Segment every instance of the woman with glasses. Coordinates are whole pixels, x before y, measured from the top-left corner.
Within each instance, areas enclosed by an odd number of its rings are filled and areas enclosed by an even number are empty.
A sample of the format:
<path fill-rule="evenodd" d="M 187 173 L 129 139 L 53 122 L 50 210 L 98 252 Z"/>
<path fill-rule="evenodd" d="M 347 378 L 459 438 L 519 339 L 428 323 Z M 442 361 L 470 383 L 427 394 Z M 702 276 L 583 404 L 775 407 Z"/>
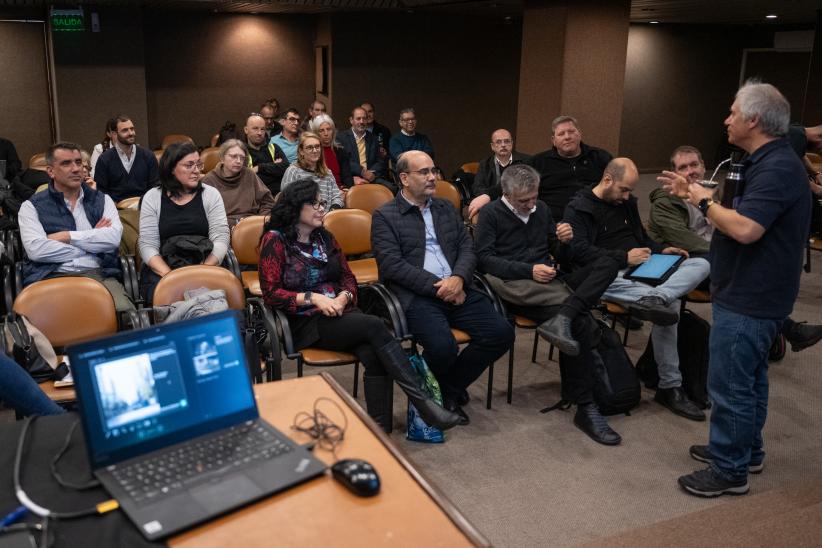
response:
<path fill-rule="evenodd" d="M 333 119 L 328 115 L 323 113 L 315 117 L 309 124 L 310 130 L 318 135 L 322 146 L 323 158 L 327 167 L 333 174 L 337 185 L 344 196 L 347 191 L 354 183 L 349 164 L 349 157 L 343 146 L 337 140 L 337 131 Z"/>
<path fill-rule="evenodd" d="M 159 167 L 160 184 L 146 192 L 142 200 L 139 225 L 139 250 L 143 263 L 140 279 L 140 294 L 148 303 L 152 302 L 154 289 L 159 280 L 174 268 L 193 264 L 220 265 L 228 249 L 230 239 L 225 208 L 219 192 L 216 188 L 202 185 L 200 178 L 202 167 L 196 145 L 189 142 L 179 142 L 166 148 L 160 160 Z"/>
<path fill-rule="evenodd" d="M 219 151 L 220 163 L 202 179 L 202 183 L 216 188 L 221 194 L 228 219 L 229 226 L 232 227 L 245 217 L 253 215 L 267 215 L 274 203 L 274 199 L 270 191 L 247 165 L 248 151 L 246 144 L 237 139 L 229 139 L 221 145 Z"/>
<path fill-rule="evenodd" d="M 445 429 L 458 424 L 459 416 L 439 406 L 420 389 L 421 380 L 411 365 L 405 352 L 378 317 L 366 314 L 357 309 L 357 283 L 336 240 L 323 226 L 326 204 L 316 182 L 306 177 L 293 182 L 285 187 L 265 226 L 260 245 L 259 275 L 264 300 L 269 307 L 282 309 L 288 317 L 296 350 L 312 346 L 329 350 L 354 352 L 365 367 L 364 383 L 367 412 L 386 429 L 393 412 L 389 405 L 392 379 L 404 390 L 427 424 Z"/>
<path fill-rule="evenodd" d="M 301 179 L 311 179 L 318 184 L 321 199 L 327 202 L 329 210 L 340 208 L 344 207 L 343 195 L 337 185 L 334 176 L 327 167 L 323 155 L 321 141 L 317 134 L 310 132 L 303 132 L 300 136 L 297 153 L 297 161 L 286 170 L 281 183 L 281 190 L 285 190 L 289 184 Z"/>

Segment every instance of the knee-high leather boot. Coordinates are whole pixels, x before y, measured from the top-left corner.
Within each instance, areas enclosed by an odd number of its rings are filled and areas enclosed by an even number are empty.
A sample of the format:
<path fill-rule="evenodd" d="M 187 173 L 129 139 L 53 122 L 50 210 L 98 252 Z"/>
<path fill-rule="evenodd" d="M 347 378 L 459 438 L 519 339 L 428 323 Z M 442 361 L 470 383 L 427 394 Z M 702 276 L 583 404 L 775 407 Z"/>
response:
<path fill-rule="evenodd" d="M 445 430 L 457 425 L 460 420 L 459 415 L 446 409 L 439 405 L 421 389 L 422 380 L 409 361 L 408 356 L 397 341 L 393 341 L 375 350 L 377 355 L 386 371 L 405 393 L 419 412 L 426 424 Z"/>
<path fill-rule="evenodd" d="M 368 413 L 383 430 L 387 433 L 391 433 L 393 429 L 393 406 L 392 381 L 390 377 L 386 376 L 372 376 L 364 375 L 363 379 L 365 400 Z"/>

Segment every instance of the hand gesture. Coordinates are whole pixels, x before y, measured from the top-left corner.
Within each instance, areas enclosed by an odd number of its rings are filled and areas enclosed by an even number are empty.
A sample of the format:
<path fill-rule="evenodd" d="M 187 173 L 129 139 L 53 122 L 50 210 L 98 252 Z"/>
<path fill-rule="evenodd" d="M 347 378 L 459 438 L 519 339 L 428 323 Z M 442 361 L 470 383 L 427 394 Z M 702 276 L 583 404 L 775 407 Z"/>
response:
<path fill-rule="evenodd" d="M 675 172 L 664 170 L 657 178 L 658 182 L 662 183 L 663 188 L 671 194 L 683 199 L 687 199 L 688 195 L 689 183 L 685 177 Z"/>
<path fill-rule="evenodd" d="M 668 247 L 662 250 L 662 254 L 675 254 L 683 256 L 687 258 L 689 257 L 689 253 L 685 250 L 681 248 L 675 247 Z"/>
<path fill-rule="evenodd" d="M 571 225 L 565 222 L 561 222 L 556 225 L 556 235 L 561 243 L 566 244 L 572 240 L 573 236 L 573 231 Z"/>
<path fill-rule="evenodd" d="M 645 262 L 650 258 L 651 252 L 650 248 L 634 248 L 629 250 L 627 254 L 627 259 L 628 265 L 633 266 L 638 265 Z"/>

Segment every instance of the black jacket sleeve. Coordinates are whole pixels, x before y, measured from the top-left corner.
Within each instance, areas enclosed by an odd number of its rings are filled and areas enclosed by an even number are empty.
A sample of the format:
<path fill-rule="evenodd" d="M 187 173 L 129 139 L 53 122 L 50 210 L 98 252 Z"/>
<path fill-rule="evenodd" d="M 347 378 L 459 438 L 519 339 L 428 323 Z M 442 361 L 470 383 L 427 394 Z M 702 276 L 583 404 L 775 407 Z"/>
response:
<path fill-rule="evenodd" d="M 510 260 L 500 255 L 496 247 L 497 226 L 498 216 L 493 208 L 485 207 L 479 211 L 479 220 L 475 234 L 476 253 L 480 270 L 504 280 L 521 279 L 531 279 L 533 275 L 533 264 Z"/>
<path fill-rule="evenodd" d="M 596 246 L 597 226 L 592 213 L 580 211 L 573 206 L 573 202 L 565 209 L 564 218 L 565 222 L 571 224 L 574 235 L 571 241 L 571 248 L 574 264 L 585 265 L 596 260 L 599 256 L 606 255 L 615 259 L 622 269 L 627 267 L 627 252 L 620 250 L 607 249 Z"/>

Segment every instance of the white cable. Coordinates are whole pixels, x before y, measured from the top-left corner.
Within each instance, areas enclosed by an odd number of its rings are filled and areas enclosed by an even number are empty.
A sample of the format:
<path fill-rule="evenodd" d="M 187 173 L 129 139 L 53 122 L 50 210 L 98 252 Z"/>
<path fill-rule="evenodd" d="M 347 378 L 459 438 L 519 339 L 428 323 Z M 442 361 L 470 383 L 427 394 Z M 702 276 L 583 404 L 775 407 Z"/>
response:
<path fill-rule="evenodd" d="M 18 501 L 30 511 L 35 514 L 41 517 L 47 517 L 51 515 L 51 511 L 43 507 L 38 505 L 31 500 L 22 489 L 17 489 L 16 494 Z"/>

